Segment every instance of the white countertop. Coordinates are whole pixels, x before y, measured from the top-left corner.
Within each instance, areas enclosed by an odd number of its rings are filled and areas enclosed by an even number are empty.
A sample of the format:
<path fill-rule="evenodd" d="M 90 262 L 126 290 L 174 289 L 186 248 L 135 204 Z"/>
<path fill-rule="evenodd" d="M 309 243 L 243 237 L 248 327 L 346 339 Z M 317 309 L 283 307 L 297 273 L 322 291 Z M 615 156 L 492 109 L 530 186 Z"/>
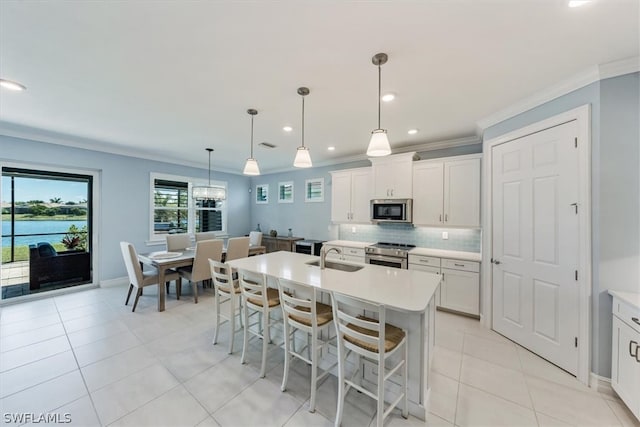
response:
<path fill-rule="evenodd" d="M 608 293 L 613 296 L 633 306 L 640 311 L 640 293 L 625 292 L 621 291 L 609 290 Z"/>
<path fill-rule="evenodd" d="M 481 253 L 473 252 L 457 251 L 447 250 L 416 247 L 409 252 L 410 255 L 417 255 L 430 256 L 442 258 L 458 259 L 459 260 L 482 262 L 482 257 Z"/>
<path fill-rule="evenodd" d="M 420 271 L 391 268 L 374 265 L 365 265 L 361 270 L 353 272 L 346 272 L 327 268 L 323 271 L 317 266 L 310 266 L 305 263 L 320 260 L 317 256 L 282 251 L 229 261 L 229 265 L 240 270 L 268 275 L 319 288 L 326 291 L 333 291 L 367 300 L 376 303 L 381 303 L 391 308 L 403 311 L 414 312 L 421 312 L 425 311 L 440 282 L 440 275 Z"/>
<path fill-rule="evenodd" d="M 376 243 L 374 242 L 361 242 L 357 241 L 339 240 L 331 240 L 333 241 L 328 241 L 324 243 L 328 245 L 343 246 L 355 248 L 363 249 L 368 246 L 374 245 Z"/>

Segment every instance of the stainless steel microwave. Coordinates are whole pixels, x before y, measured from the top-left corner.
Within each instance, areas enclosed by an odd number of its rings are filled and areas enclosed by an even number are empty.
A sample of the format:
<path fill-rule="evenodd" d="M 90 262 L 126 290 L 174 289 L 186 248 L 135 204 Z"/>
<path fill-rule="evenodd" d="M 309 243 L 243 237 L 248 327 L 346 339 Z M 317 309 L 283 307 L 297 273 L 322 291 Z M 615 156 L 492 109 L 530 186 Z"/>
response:
<path fill-rule="evenodd" d="M 371 200 L 370 218 L 372 223 L 412 223 L 412 199 L 375 199 L 377 200 Z"/>

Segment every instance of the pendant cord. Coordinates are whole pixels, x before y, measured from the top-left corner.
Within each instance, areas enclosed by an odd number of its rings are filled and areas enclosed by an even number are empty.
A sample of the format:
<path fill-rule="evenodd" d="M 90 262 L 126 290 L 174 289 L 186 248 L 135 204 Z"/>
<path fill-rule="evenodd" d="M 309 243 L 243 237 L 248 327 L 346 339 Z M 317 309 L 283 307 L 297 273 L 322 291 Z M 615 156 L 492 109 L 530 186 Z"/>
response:
<path fill-rule="evenodd" d="M 208 186 L 211 187 L 210 181 L 211 167 L 211 151 L 209 151 L 208 171 Z"/>
<path fill-rule="evenodd" d="M 303 95 L 302 97 L 302 125 L 301 129 L 302 133 L 302 147 L 304 147 L 304 124 L 305 106 L 305 100 Z"/>
<path fill-rule="evenodd" d="M 381 127 L 381 65 L 378 65 L 378 129 L 382 128 Z"/>
<path fill-rule="evenodd" d="M 252 114 L 251 119 L 251 141 L 250 158 L 254 159 L 253 158 L 253 144 L 254 126 L 254 117 Z"/>

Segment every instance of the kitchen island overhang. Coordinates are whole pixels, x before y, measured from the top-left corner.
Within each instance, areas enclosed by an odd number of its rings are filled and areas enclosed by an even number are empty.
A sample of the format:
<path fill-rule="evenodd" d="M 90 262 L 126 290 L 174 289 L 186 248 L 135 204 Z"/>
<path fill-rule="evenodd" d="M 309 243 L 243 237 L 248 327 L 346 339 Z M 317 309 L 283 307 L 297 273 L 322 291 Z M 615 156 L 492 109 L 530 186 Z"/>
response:
<path fill-rule="evenodd" d="M 435 303 L 434 296 L 440 283 L 440 275 L 421 271 L 397 269 L 373 265 L 362 265 L 360 270 L 350 272 L 327 268 L 323 270 L 317 266 L 309 265 L 320 258 L 316 256 L 281 251 L 252 257 L 233 260 L 228 262 L 231 267 L 248 274 L 262 274 L 272 278 L 281 279 L 316 288 L 325 292 L 336 292 L 387 306 L 387 322 L 408 330 L 409 409 L 411 414 L 424 420 L 428 411 L 429 393 L 429 370 L 435 335 Z"/>

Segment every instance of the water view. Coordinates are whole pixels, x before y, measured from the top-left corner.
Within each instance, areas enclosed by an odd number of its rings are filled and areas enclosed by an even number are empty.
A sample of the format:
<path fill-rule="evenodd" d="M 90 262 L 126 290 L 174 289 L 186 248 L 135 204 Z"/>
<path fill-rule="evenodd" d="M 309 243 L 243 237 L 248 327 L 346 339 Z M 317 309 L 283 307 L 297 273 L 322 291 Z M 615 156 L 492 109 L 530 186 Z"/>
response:
<path fill-rule="evenodd" d="M 54 235 L 15 236 L 15 246 L 26 246 L 40 242 L 60 243 L 62 238 L 66 233 L 70 226 L 74 225 L 80 229 L 88 224 L 86 220 L 40 220 L 26 221 L 16 221 L 14 234 L 18 235 L 27 234 L 40 234 L 59 233 Z M 11 243 L 11 238 L 6 236 L 11 234 L 11 222 L 6 220 L 2 222 L 2 247 L 10 247 Z"/>

